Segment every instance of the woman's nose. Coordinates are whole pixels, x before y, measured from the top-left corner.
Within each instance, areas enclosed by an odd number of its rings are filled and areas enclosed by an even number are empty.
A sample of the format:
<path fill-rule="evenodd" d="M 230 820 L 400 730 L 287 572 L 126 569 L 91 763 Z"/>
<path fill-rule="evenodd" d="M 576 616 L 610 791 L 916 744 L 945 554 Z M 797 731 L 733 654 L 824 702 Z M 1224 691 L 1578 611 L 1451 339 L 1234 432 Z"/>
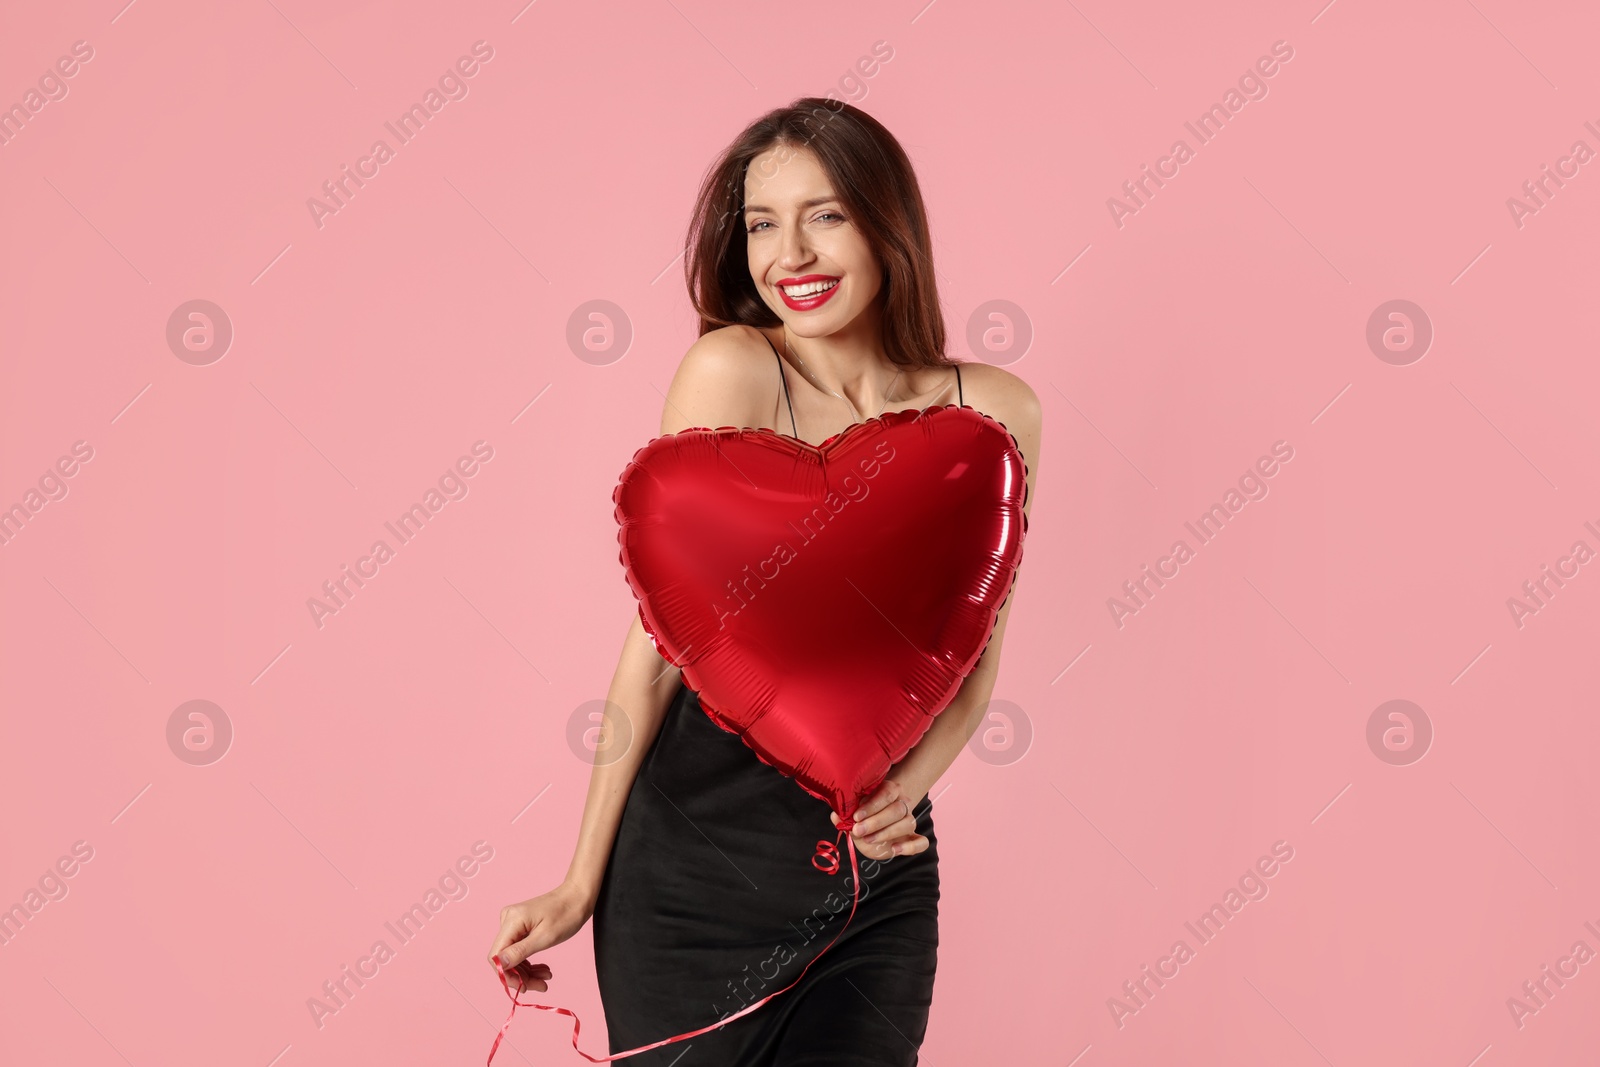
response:
<path fill-rule="evenodd" d="M 791 229 L 784 234 L 780 251 L 780 261 L 788 268 L 795 268 L 801 266 L 811 259 L 809 248 L 803 236 L 797 230 Z"/>

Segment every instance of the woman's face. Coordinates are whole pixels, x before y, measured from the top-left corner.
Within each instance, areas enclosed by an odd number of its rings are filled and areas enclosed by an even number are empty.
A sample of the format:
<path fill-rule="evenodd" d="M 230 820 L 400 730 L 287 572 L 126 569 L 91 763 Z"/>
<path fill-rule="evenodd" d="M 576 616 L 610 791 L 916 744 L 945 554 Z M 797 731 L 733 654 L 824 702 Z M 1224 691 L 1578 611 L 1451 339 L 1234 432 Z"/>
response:
<path fill-rule="evenodd" d="M 850 219 L 814 154 L 808 149 L 780 145 L 753 159 L 745 176 L 745 215 L 749 268 L 761 297 L 795 335 L 807 337 L 823 337 L 846 328 L 874 303 L 881 289 L 881 268 L 865 238 Z"/>

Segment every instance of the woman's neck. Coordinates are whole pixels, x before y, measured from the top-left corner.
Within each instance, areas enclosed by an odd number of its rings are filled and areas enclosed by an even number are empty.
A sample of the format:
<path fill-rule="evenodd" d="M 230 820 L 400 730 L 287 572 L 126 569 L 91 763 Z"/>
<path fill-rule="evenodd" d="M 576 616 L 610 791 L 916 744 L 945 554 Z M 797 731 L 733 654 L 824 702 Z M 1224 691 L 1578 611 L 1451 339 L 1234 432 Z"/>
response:
<path fill-rule="evenodd" d="M 791 363 L 810 384 L 824 394 L 844 398 L 866 418 L 881 410 L 896 398 L 905 395 L 905 368 L 893 363 L 883 354 L 880 333 L 875 328 L 837 332 L 820 338 L 799 338 L 784 329 L 781 348 L 785 349 Z"/>

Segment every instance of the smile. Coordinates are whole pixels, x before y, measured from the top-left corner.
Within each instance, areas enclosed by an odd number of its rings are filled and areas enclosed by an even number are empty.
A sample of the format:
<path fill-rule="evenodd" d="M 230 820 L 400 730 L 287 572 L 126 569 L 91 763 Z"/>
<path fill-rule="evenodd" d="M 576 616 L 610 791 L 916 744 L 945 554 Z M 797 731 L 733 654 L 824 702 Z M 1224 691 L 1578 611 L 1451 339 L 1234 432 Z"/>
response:
<path fill-rule="evenodd" d="M 777 288 L 785 303 L 793 310 L 810 310 L 820 306 L 828 300 L 839 285 L 840 278 L 812 278 L 791 284 L 779 284 Z"/>

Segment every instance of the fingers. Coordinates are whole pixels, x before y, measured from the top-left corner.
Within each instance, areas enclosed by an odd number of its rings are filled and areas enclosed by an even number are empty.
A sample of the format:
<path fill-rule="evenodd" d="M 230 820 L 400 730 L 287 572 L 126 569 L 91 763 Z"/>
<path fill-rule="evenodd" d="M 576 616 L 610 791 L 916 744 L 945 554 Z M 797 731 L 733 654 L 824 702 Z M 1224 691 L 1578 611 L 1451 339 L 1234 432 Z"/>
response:
<path fill-rule="evenodd" d="M 541 968 L 548 972 L 548 968 L 542 964 L 528 964 L 524 962 L 532 955 L 550 946 L 551 938 L 546 935 L 550 924 L 537 920 L 531 925 L 513 909 L 508 908 L 503 912 L 502 927 L 489 953 L 491 965 L 497 955 L 509 978 L 514 971 L 531 980 L 549 977 L 548 973 L 535 973 Z"/>
<path fill-rule="evenodd" d="M 876 831 L 862 834 L 859 822 L 851 834 L 858 853 L 873 859 L 886 859 L 896 855 L 908 855 L 923 851 L 928 847 L 927 839 L 915 831 L 915 818 L 903 817 Z M 836 814 L 829 813 L 832 821 L 836 826 L 839 820 Z"/>
<path fill-rule="evenodd" d="M 489 958 L 492 965 L 497 954 L 508 974 L 515 965 L 523 961 L 534 950 L 517 945 L 531 932 L 528 922 L 513 907 L 502 909 L 501 917 L 502 926 L 491 947 Z"/>
<path fill-rule="evenodd" d="M 854 831 L 859 838 L 868 842 L 894 839 L 917 831 L 910 800 L 902 796 L 896 788 L 895 794 L 890 800 L 872 814 L 863 819 L 858 817 Z"/>
<path fill-rule="evenodd" d="M 917 833 L 913 802 L 901 785 L 893 779 L 885 779 L 873 793 L 859 804 L 853 815 L 854 824 L 851 833 L 858 852 L 872 859 L 886 859 L 896 855 L 911 855 L 928 849 L 928 839 Z M 840 822 L 839 816 L 830 810 L 830 820 L 837 827 Z"/>
<path fill-rule="evenodd" d="M 900 856 L 913 855 L 925 851 L 929 846 L 928 840 L 925 836 L 913 833 L 891 843 L 895 854 Z"/>
<path fill-rule="evenodd" d="M 858 829 L 853 833 L 858 843 L 858 847 L 870 847 L 894 842 L 909 836 L 918 836 L 915 819 L 908 816 L 904 816 L 881 825 L 878 829 L 873 829 L 869 826 L 864 830 Z"/>
<path fill-rule="evenodd" d="M 489 959 L 492 965 L 498 960 L 500 967 L 504 970 L 508 984 L 514 983 L 518 992 L 528 990 L 544 992 L 548 989 L 547 981 L 553 977 L 553 972 L 547 964 L 530 962 L 525 959 L 515 958 L 520 946 L 509 946 L 497 952 L 491 952 Z"/>
<path fill-rule="evenodd" d="M 927 838 L 919 834 L 912 833 L 898 838 L 888 838 L 880 841 L 867 843 L 857 842 L 857 851 L 873 860 L 886 860 L 895 856 L 911 855 L 924 851 L 928 846 Z"/>
<path fill-rule="evenodd" d="M 554 975 L 551 969 L 547 964 L 525 961 L 514 965 L 507 963 L 502 955 L 500 961 L 508 979 L 513 981 L 520 976 L 524 982 L 531 982 L 549 979 Z"/>
<path fill-rule="evenodd" d="M 545 965 L 523 963 L 530 957 L 551 947 L 562 939 L 553 934 L 551 923 L 539 922 L 527 936 L 503 949 L 499 954 L 509 973 L 511 961 L 516 961 L 519 969 L 537 968 Z M 542 975 L 531 974 L 535 979 Z"/>
<path fill-rule="evenodd" d="M 885 779 L 873 793 L 860 805 L 855 813 L 855 821 L 859 828 L 864 821 L 882 813 L 887 809 L 893 809 L 892 815 L 900 814 L 898 800 L 901 794 L 900 786 L 892 779 Z"/>
<path fill-rule="evenodd" d="M 854 812 L 854 832 L 859 839 L 870 840 L 872 834 L 881 834 L 880 839 L 892 839 L 906 832 L 915 832 L 914 820 L 911 816 L 913 802 L 899 783 L 893 779 L 886 779 Z M 909 819 L 911 824 L 899 833 L 882 835 L 883 830 Z M 834 816 L 833 820 L 836 826 L 839 820 Z"/>
<path fill-rule="evenodd" d="M 551 970 L 547 965 L 524 962 L 514 967 L 506 967 L 507 982 L 515 987 L 516 991 L 529 990 L 543 992 L 548 990 L 548 981 L 553 975 Z"/>

